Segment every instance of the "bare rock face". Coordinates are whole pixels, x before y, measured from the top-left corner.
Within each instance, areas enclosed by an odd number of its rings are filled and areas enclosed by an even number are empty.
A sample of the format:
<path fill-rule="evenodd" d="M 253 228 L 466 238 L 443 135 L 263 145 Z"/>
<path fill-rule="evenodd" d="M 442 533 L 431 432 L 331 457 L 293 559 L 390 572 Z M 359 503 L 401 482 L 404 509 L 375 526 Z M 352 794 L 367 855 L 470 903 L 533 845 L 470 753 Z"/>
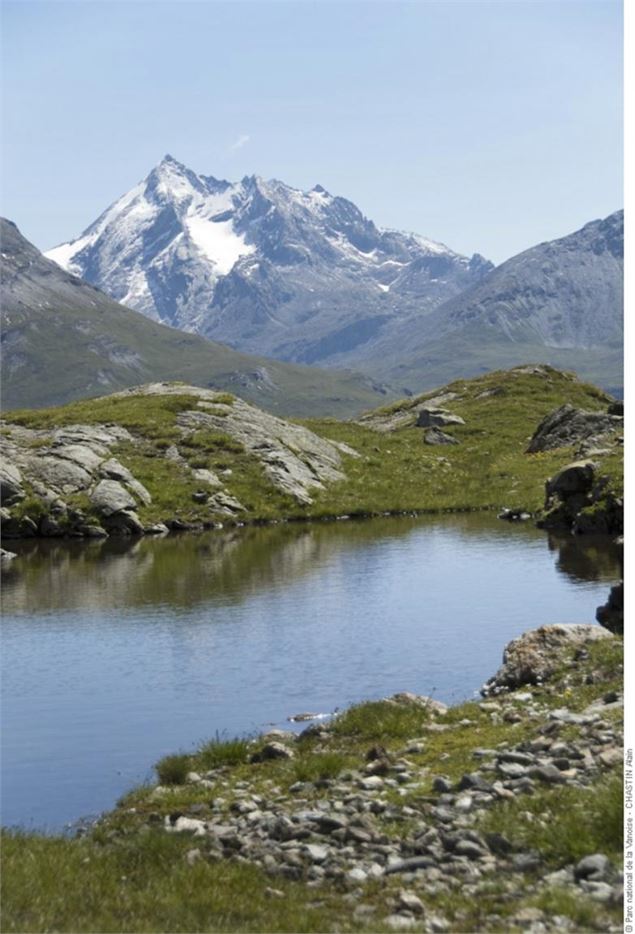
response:
<path fill-rule="evenodd" d="M 536 453 L 600 438 L 608 433 L 616 432 L 623 429 L 623 417 L 618 415 L 599 412 L 588 412 L 574 407 L 569 404 L 564 404 L 545 417 L 538 426 L 525 453 Z"/>
<path fill-rule="evenodd" d="M 150 494 L 131 472 L 110 455 L 112 447 L 121 441 L 133 441 L 132 435 L 120 426 L 83 425 L 77 424 L 52 430 L 38 430 L 10 425 L 0 440 L 0 476 L 10 495 L 4 501 L 9 507 L 24 497 L 23 484 L 42 502 L 46 514 L 34 520 L 27 517 L 16 519 L 10 517 L 3 525 L 3 535 L 9 539 L 39 534 L 45 537 L 59 537 L 72 528 L 73 533 L 91 537 L 107 534 L 121 535 L 138 534 L 142 527 L 135 510 L 139 504 L 151 503 Z M 88 522 L 80 512 L 69 510 L 64 499 L 78 493 L 87 493 L 96 514 L 100 516 L 103 526 Z"/>
<path fill-rule="evenodd" d="M 611 638 L 611 634 L 607 630 L 595 625 L 572 625 L 556 624 L 529 631 L 508 644 L 503 655 L 503 665 L 498 671 L 481 689 L 481 693 L 485 696 L 515 689 L 523 685 L 535 684 L 546 681 L 562 662 L 566 650 L 573 648 L 581 648 L 599 639 Z"/>

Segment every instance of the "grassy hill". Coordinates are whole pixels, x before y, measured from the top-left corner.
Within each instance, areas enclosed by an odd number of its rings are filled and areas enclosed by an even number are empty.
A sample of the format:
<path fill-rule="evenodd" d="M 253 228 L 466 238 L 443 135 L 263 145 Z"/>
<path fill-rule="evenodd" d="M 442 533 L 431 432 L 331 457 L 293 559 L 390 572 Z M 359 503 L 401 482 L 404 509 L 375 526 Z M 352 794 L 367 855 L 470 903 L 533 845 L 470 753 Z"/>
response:
<path fill-rule="evenodd" d="M 565 402 L 589 411 L 605 411 L 610 396 L 573 376 L 547 367 L 522 367 L 455 382 L 438 390 L 379 409 L 355 422 L 321 418 L 294 424 L 273 419 L 227 394 L 201 398 L 200 391 L 181 385 L 151 387 L 147 393 L 137 390 L 57 408 L 7 413 L 2 440 L 15 464 L 26 457 L 26 474 L 61 455 L 54 431 L 68 425 L 117 425 L 128 433 L 110 451 L 145 487 L 152 501 L 136 504 L 143 525 L 175 518 L 184 523 L 253 522 L 283 518 L 306 519 L 343 515 L 356 516 L 402 512 L 515 508 L 534 512 L 543 505 L 545 480 L 576 455 L 573 446 L 534 454 L 525 453 L 529 439 L 543 417 Z M 457 444 L 428 445 L 416 422 L 419 409 L 439 400 L 464 422 L 447 429 Z M 621 489 L 622 450 L 616 436 L 597 461 L 615 489 Z M 233 515 L 218 507 L 217 499 L 201 496 L 200 470 L 212 472 L 224 494 L 240 503 Z M 84 487 L 64 497 L 67 506 L 92 514 L 87 481 Z M 27 496 L 12 508 L 21 515 L 42 511 L 31 484 L 25 480 Z M 299 471 L 299 488 L 293 488 L 294 471 Z"/>
<path fill-rule="evenodd" d="M 13 223 L 0 218 L 2 289 L 2 394 L 3 408 L 51 406 L 100 395 L 155 380 L 181 380 L 194 385 L 235 392 L 264 408 L 294 416 L 331 415 L 346 417 L 381 402 L 388 392 L 368 377 L 348 371 L 326 372 L 306 366 L 287 364 L 235 351 L 223 345 L 158 324 L 110 299 L 102 292 L 66 272 L 45 257 L 23 237 Z"/>

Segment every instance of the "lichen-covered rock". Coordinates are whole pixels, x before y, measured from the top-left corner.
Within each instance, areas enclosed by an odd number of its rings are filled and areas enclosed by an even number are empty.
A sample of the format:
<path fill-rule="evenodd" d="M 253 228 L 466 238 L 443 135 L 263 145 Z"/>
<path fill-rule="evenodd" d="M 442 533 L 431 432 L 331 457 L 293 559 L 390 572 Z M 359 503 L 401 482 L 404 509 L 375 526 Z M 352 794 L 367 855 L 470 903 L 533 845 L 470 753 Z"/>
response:
<path fill-rule="evenodd" d="M 611 634 L 599 626 L 582 624 L 574 625 L 555 624 L 530 631 L 509 643 L 504 651 L 502 668 L 481 688 L 481 693 L 485 696 L 507 690 L 512 690 L 523 685 L 535 684 L 546 681 L 562 662 L 566 651 L 571 648 L 578 648 L 603 638 L 611 638 Z"/>
<path fill-rule="evenodd" d="M 610 432 L 614 432 L 623 428 L 623 419 L 619 416 L 601 412 L 589 412 L 579 409 L 569 404 L 564 404 L 545 417 L 538 426 L 527 448 L 527 453 L 536 453 L 574 444 L 593 438 L 598 438 Z"/>

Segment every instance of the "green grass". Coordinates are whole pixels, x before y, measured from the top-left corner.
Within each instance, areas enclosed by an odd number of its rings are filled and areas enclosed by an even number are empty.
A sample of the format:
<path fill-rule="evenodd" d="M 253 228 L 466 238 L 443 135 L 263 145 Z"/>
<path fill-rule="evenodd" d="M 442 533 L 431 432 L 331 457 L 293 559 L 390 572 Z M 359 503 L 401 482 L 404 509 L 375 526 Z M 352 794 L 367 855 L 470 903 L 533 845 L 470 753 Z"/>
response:
<path fill-rule="evenodd" d="M 181 785 L 185 783 L 188 772 L 192 771 L 191 762 L 191 757 L 186 754 L 171 754 L 163 758 L 156 763 L 154 767 L 161 785 Z"/>
<path fill-rule="evenodd" d="M 333 725 L 333 732 L 336 737 L 346 737 L 360 743 L 371 743 L 387 736 L 394 740 L 401 740 L 415 736 L 430 722 L 431 716 L 426 710 L 415 706 L 395 704 L 384 701 L 370 701 L 353 706 L 335 719 Z"/>
<path fill-rule="evenodd" d="M 334 892 L 321 907 L 312 907 L 303 886 L 276 879 L 274 883 L 251 865 L 225 862 L 211 864 L 203 860 L 188 866 L 184 854 L 196 843 L 155 830 L 112 846 L 101 846 L 90 841 L 76 841 L 16 833 L 4 833 L 2 841 L 4 869 L 2 876 L 3 931 L 128 932 L 320 931 L 352 928 L 340 922 L 345 910 L 340 897 Z M 283 893 L 282 898 L 268 896 L 265 890 L 272 885 Z"/>
<path fill-rule="evenodd" d="M 501 833 L 520 847 L 537 851 L 553 869 L 577 862 L 586 855 L 600 852 L 610 857 L 618 867 L 622 859 L 623 807 L 623 783 L 621 774 L 616 773 L 587 789 L 564 787 L 537 790 L 534 795 L 498 804 L 488 812 L 480 824 L 484 831 Z"/>
<path fill-rule="evenodd" d="M 218 735 L 213 739 L 208 741 L 201 746 L 196 755 L 196 763 L 197 769 L 206 769 L 211 770 L 223 766 L 234 766 L 246 763 L 253 749 L 252 745 L 248 739 L 221 739 Z"/>
<path fill-rule="evenodd" d="M 496 372 L 471 380 L 458 380 L 443 388 L 459 395 L 446 406 L 465 420 L 465 425 L 452 426 L 449 431 L 461 444 L 431 447 L 423 443 L 423 431 L 414 427 L 414 413 L 411 425 L 389 433 L 380 434 L 367 423 L 310 422 L 308 426 L 320 434 L 348 444 L 363 456 L 346 461 L 347 480 L 331 486 L 316 498 L 312 514 L 376 512 L 466 510 L 508 507 L 538 511 L 544 504 L 544 481 L 575 455 L 572 447 L 530 455 L 524 453 L 530 438 L 542 418 L 565 402 L 590 410 L 605 410 L 609 397 L 595 387 L 575 380 L 571 375 L 548 369 L 546 377 L 516 371 Z M 602 462 L 602 469 L 611 479 L 611 488 L 621 489 L 622 478 L 621 454 L 616 454 Z M 438 391 L 390 405 L 379 412 L 410 411 Z M 501 390 L 497 395 L 481 396 L 492 389 Z"/>
<path fill-rule="evenodd" d="M 542 417 L 564 402 L 588 409 L 605 409 L 609 397 L 596 388 L 578 381 L 568 374 L 548 369 L 538 375 L 514 370 L 451 383 L 447 388 L 458 395 L 448 406 L 466 422 L 449 430 L 461 444 L 454 446 L 430 446 L 423 444 L 423 431 L 414 426 L 414 408 L 433 393 L 392 404 L 362 422 L 338 422 L 334 418 L 304 423 L 322 437 L 349 444 L 360 456 L 342 455 L 346 479 L 315 491 L 312 505 L 302 505 L 275 487 L 258 460 L 228 433 L 204 430 L 184 434 L 175 424 L 179 413 L 196 408 L 197 399 L 186 392 L 168 395 L 113 397 L 73 403 L 63 408 L 13 412 L 7 416 L 11 422 L 37 430 L 76 423 L 116 423 L 130 430 L 135 441 L 120 443 L 113 452 L 149 490 L 153 503 L 139 508 L 140 519 L 148 523 L 177 517 L 188 522 L 204 522 L 219 518 L 231 524 L 232 518 L 213 515 L 208 505 L 195 502 L 193 496 L 202 486 L 182 465 L 163 456 L 169 446 L 176 443 L 189 467 L 215 470 L 227 491 L 245 507 L 236 520 L 256 522 L 280 518 L 311 519 L 342 515 L 363 516 L 385 513 L 464 511 L 520 507 L 534 513 L 544 505 L 544 481 L 575 455 L 571 447 L 532 455 L 524 453 L 531 436 Z M 622 456 L 619 450 L 602 460 L 599 474 L 608 477 L 605 494 L 621 495 L 623 490 Z M 411 421 L 394 432 L 382 432 L 372 429 L 379 414 L 402 411 Z M 231 396 L 218 394 L 226 412 Z"/>
<path fill-rule="evenodd" d="M 303 756 L 301 760 L 294 763 L 293 768 L 293 777 L 295 781 L 310 782 L 327 779 L 333 779 L 356 763 L 354 758 L 338 751 L 318 751 L 311 755 Z"/>

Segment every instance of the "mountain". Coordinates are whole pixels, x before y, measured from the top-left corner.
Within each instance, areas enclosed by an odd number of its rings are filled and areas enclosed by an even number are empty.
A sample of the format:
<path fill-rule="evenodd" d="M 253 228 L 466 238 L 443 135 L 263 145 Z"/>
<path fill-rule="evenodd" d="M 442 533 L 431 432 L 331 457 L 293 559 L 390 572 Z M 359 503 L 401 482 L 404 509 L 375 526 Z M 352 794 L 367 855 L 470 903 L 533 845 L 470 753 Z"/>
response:
<path fill-rule="evenodd" d="M 517 255 L 490 271 L 480 282 L 436 308 L 424 321 L 412 314 L 383 339 L 366 346 L 364 357 L 358 356 L 356 366 L 400 386 L 431 387 L 453 377 L 462 377 L 530 361 L 567 368 L 619 395 L 623 384 L 623 210 L 592 222 L 568 236 L 540 244 Z M 396 349 L 407 348 L 397 361 Z M 348 363 L 351 357 L 344 356 L 335 362 Z"/>
<path fill-rule="evenodd" d="M 477 254 L 469 259 L 438 243 L 413 234 L 379 228 L 346 199 L 332 195 L 319 185 L 305 193 L 280 182 L 252 176 L 233 183 L 197 174 L 168 156 L 141 182 L 106 210 L 79 238 L 48 251 L 47 257 L 105 291 L 112 297 L 155 320 L 223 342 L 241 350 L 304 363 L 325 363 L 345 352 L 352 356 L 368 342 L 389 331 L 396 321 L 412 312 L 420 317 L 481 280 L 494 266 Z"/>
<path fill-rule="evenodd" d="M 385 391 L 369 379 L 350 372 L 325 372 L 309 367 L 291 365 L 243 354 L 193 334 L 187 334 L 159 324 L 121 305 L 46 258 L 24 238 L 13 223 L 0 218 L 0 266 L 2 277 L 2 392 L 4 408 L 51 406 L 156 380 L 181 380 L 201 386 L 229 390 L 268 409 L 294 415 L 351 415 L 371 407 L 385 399 Z"/>

